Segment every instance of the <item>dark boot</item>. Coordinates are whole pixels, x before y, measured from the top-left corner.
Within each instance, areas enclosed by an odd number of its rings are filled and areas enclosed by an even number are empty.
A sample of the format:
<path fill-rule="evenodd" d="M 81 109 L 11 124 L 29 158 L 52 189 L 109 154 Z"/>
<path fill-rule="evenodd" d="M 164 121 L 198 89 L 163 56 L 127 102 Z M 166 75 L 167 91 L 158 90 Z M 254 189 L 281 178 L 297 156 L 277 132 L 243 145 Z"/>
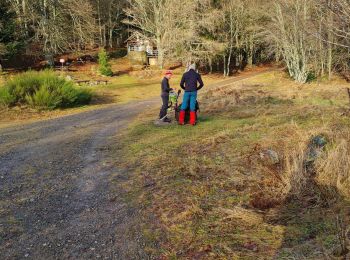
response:
<path fill-rule="evenodd" d="M 190 114 L 190 122 L 189 122 L 192 126 L 196 125 L 196 112 L 191 111 Z"/>
<path fill-rule="evenodd" d="M 184 125 L 185 121 L 184 123 L 185 119 L 185 111 L 183 110 L 181 110 L 179 116 L 179 125 Z"/>
<path fill-rule="evenodd" d="M 171 123 L 171 119 L 170 119 L 166 117 L 162 120 L 162 121 L 166 123 Z"/>

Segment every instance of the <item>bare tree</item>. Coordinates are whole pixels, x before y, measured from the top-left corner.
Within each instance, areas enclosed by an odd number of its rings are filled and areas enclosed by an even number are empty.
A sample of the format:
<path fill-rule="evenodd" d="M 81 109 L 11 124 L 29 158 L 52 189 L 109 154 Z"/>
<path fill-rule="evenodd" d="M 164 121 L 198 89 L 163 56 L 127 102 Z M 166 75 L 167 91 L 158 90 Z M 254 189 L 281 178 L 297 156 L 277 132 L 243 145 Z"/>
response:
<path fill-rule="evenodd" d="M 96 26 L 94 16 L 94 10 L 89 2 L 82 0 L 34 0 L 30 1 L 24 0 L 8 0 L 16 13 L 18 21 L 21 26 L 23 32 L 27 37 L 29 41 L 42 46 L 44 52 L 48 54 L 54 54 L 70 50 L 83 48 L 94 41 L 96 30 Z"/>
<path fill-rule="evenodd" d="M 275 11 L 272 16 L 272 20 L 270 32 L 270 37 L 273 39 L 274 43 L 280 47 L 285 62 L 288 68 L 289 73 L 292 78 L 301 83 L 305 83 L 308 78 L 312 47 L 309 43 L 309 36 L 305 30 L 308 26 L 310 11 L 309 1 L 305 0 L 295 0 L 291 1 L 283 0 L 275 4 Z"/>
<path fill-rule="evenodd" d="M 348 59 L 350 46 L 350 1 L 346 0 L 322 0 L 314 2 L 317 9 L 320 19 L 320 23 L 322 27 L 322 32 L 314 33 L 313 35 L 326 46 L 327 51 L 326 52 L 327 69 L 328 77 L 330 78 L 333 70 L 336 69 L 346 74 L 349 69 Z"/>

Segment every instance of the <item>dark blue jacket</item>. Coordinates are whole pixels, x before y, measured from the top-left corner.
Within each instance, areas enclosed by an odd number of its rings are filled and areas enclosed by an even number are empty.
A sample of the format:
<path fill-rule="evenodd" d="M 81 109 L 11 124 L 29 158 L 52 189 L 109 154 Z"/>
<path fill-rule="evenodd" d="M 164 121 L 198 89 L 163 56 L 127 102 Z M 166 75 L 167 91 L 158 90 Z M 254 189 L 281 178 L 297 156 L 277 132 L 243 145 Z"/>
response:
<path fill-rule="evenodd" d="M 169 92 L 173 89 L 171 88 L 170 87 L 168 78 L 164 77 L 161 84 L 161 96 L 169 96 Z"/>
<path fill-rule="evenodd" d="M 183 75 L 180 85 L 182 89 L 183 89 L 187 92 L 192 92 L 200 90 L 204 85 L 204 84 L 200 75 L 195 71 L 191 69 Z M 199 87 L 198 85 L 199 82 Z"/>

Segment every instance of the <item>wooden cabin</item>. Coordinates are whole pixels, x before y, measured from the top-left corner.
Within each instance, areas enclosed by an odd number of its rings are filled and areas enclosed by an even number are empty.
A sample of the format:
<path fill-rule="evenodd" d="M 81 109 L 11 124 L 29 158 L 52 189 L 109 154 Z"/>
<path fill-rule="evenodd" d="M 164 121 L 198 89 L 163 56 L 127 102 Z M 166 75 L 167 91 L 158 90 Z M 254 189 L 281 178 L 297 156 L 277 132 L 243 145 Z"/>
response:
<path fill-rule="evenodd" d="M 142 65 L 157 66 L 158 64 L 158 51 L 155 44 L 153 42 L 139 34 L 134 34 L 125 42 L 127 42 L 127 46 L 128 56 L 132 63 L 133 64 L 138 65 Z"/>

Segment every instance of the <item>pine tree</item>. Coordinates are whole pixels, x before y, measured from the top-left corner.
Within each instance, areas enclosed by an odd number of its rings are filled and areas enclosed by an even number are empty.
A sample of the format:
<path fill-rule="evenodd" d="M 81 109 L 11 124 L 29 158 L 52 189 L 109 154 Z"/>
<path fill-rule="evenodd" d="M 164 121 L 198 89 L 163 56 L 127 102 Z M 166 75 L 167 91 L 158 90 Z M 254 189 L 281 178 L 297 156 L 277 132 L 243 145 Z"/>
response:
<path fill-rule="evenodd" d="M 99 71 L 102 75 L 107 76 L 112 76 L 113 74 L 112 70 L 111 69 L 111 65 L 109 63 L 109 58 L 107 53 L 105 49 L 103 48 L 101 48 L 98 55 L 99 57 Z"/>

